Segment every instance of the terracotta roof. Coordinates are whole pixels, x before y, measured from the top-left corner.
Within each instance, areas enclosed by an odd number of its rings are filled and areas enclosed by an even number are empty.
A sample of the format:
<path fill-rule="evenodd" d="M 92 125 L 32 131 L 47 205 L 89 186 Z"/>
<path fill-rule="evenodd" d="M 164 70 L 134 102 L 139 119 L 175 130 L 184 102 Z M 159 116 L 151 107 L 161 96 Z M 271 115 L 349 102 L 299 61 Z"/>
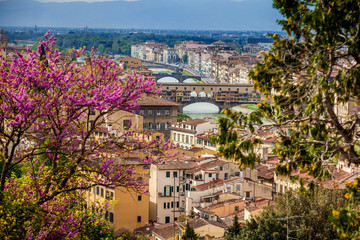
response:
<path fill-rule="evenodd" d="M 267 179 L 273 179 L 274 177 L 274 172 L 270 170 L 269 169 L 267 166 L 262 165 L 258 165 L 255 167 L 258 172 L 258 177 L 264 178 Z"/>
<path fill-rule="evenodd" d="M 176 125 L 172 127 L 169 127 L 170 130 L 180 131 L 192 133 L 196 133 L 196 130 L 187 129 L 179 127 L 177 126 L 179 125 Z"/>
<path fill-rule="evenodd" d="M 163 224 L 156 226 L 155 227 L 152 232 L 165 239 L 166 239 L 170 238 L 174 236 L 174 230 L 176 235 L 177 233 L 178 235 L 178 229 L 179 229 L 178 225 L 174 222 L 170 222 L 172 223 Z"/>
<path fill-rule="evenodd" d="M 279 162 L 279 157 L 277 156 L 273 156 L 275 157 L 270 157 L 266 160 L 265 161 L 266 163 L 271 164 L 278 164 Z"/>
<path fill-rule="evenodd" d="M 206 163 L 201 164 L 201 166 L 203 169 L 207 169 L 212 168 L 219 166 L 222 166 L 229 163 L 228 161 L 220 160 L 213 160 L 215 161 L 211 161 Z"/>
<path fill-rule="evenodd" d="M 213 209 L 215 209 L 223 206 L 228 203 L 234 203 L 241 202 L 245 202 L 244 200 L 240 199 L 230 199 L 228 200 L 214 204 L 211 205 L 203 209 L 205 209 L 211 211 Z"/>
<path fill-rule="evenodd" d="M 200 228 L 200 227 L 208 225 L 213 225 L 222 228 L 226 228 L 226 225 L 222 222 L 214 221 L 206 219 L 200 218 L 194 218 L 196 219 L 192 219 L 189 221 L 189 225 L 194 229 Z M 186 228 L 186 222 L 178 222 L 178 226 L 179 224 L 182 228 Z"/>
<path fill-rule="evenodd" d="M 155 226 L 151 225 L 146 225 L 142 227 L 140 227 L 135 229 L 134 232 L 140 234 L 138 233 L 145 235 L 149 235 L 149 237 L 152 233 L 152 232 L 155 228 Z"/>
<path fill-rule="evenodd" d="M 210 121 L 208 121 L 201 119 L 193 119 L 183 122 L 181 122 L 181 124 L 194 125 L 198 125 L 209 122 Z"/>
<path fill-rule="evenodd" d="M 157 168 L 161 170 L 180 170 L 178 169 L 184 170 L 193 168 L 199 165 L 196 162 L 192 161 L 187 161 L 171 160 L 167 160 L 169 161 L 164 161 L 160 163 L 156 164 Z"/>
<path fill-rule="evenodd" d="M 216 179 L 216 180 L 208 182 L 209 183 L 200 184 L 202 185 L 193 186 L 197 191 L 201 191 L 215 187 L 223 185 L 224 181 L 225 180 L 220 179 Z"/>
<path fill-rule="evenodd" d="M 245 209 L 251 212 L 265 207 L 268 206 L 270 206 L 273 202 L 272 200 L 266 199 L 261 199 L 254 202 L 250 202 L 246 207 L 245 205 Z"/>
<path fill-rule="evenodd" d="M 225 225 L 226 224 L 227 227 L 229 227 L 233 225 L 233 221 L 236 214 L 238 217 L 239 224 L 240 223 L 245 221 L 244 218 L 244 210 L 242 210 L 237 213 L 228 215 L 228 217 L 227 215 L 223 221 Z"/>
<path fill-rule="evenodd" d="M 143 106 L 177 106 L 175 107 L 181 106 L 181 104 L 168 100 L 159 97 L 147 96 L 146 97 L 142 97 L 138 99 L 137 103 L 140 107 Z"/>

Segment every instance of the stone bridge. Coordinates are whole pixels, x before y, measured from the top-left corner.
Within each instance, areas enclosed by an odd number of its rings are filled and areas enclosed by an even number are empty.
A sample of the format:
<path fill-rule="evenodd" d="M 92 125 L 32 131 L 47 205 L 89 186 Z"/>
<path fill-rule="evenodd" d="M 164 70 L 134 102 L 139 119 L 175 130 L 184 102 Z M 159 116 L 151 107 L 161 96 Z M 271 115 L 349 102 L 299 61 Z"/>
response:
<path fill-rule="evenodd" d="M 161 94 L 163 98 L 169 99 L 183 104 L 183 107 L 188 105 L 192 103 L 201 102 L 205 102 L 212 103 L 216 105 L 221 109 L 228 107 L 238 106 L 237 105 L 250 103 L 255 104 L 260 102 L 261 98 L 260 94 L 253 89 L 253 85 L 249 84 L 206 84 L 184 83 L 159 83 L 158 85 L 161 90 Z"/>
<path fill-rule="evenodd" d="M 154 74 L 151 76 L 153 76 L 157 79 L 155 80 L 159 80 L 165 77 L 172 77 L 178 80 L 180 82 L 178 83 L 183 83 L 184 81 L 185 80 L 189 78 L 191 79 L 193 78 L 199 81 L 201 81 L 201 76 L 193 76 L 178 74 Z"/>

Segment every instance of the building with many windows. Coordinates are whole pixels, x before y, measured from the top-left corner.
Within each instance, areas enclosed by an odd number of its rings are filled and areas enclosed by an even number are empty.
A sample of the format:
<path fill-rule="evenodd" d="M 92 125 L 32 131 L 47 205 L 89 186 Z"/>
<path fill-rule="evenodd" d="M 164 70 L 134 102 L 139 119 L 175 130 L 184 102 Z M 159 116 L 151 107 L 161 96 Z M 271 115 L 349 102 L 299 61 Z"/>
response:
<path fill-rule="evenodd" d="M 181 105 L 181 104 L 155 96 L 146 96 L 138 99 L 138 105 L 141 107 L 135 112 L 139 115 L 143 116 L 143 126 L 144 130 L 155 130 L 160 132 L 164 134 L 166 140 L 170 139 L 170 129 L 171 125 L 177 123 L 177 117 L 178 109 Z"/>
<path fill-rule="evenodd" d="M 184 148 L 190 148 L 196 144 L 196 135 L 201 134 L 212 129 L 217 127 L 217 125 L 209 121 L 201 119 L 193 119 L 183 122 L 178 122 L 171 127 L 171 137 L 174 143 Z"/>
<path fill-rule="evenodd" d="M 185 214 L 185 192 L 186 184 L 185 171 L 194 167 L 198 165 L 197 164 L 194 159 L 186 157 L 179 158 L 176 158 L 151 165 L 150 172 L 149 190 L 150 194 L 150 220 L 159 223 L 168 223 L 177 220 L 178 217 Z"/>

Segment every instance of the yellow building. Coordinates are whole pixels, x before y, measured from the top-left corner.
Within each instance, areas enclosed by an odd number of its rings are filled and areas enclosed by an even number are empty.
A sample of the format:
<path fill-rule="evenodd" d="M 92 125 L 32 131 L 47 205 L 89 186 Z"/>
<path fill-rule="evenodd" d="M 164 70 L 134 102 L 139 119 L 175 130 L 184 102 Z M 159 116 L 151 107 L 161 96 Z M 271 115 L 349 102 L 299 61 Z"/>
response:
<path fill-rule="evenodd" d="M 137 191 L 128 189 L 124 187 L 115 187 L 114 202 L 113 206 L 108 211 L 114 213 L 113 226 L 117 229 L 122 228 L 126 228 L 132 231 L 135 229 L 143 226 L 149 222 L 149 193 L 146 193 L 142 190 Z M 136 159 L 131 160 L 127 160 L 127 164 L 131 165 L 136 164 L 135 171 L 139 177 L 143 177 L 145 181 L 146 185 L 146 189 L 148 189 L 149 178 L 149 174 L 150 164 L 144 164 L 142 160 Z"/>
<path fill-rule="evenodd" d="M 110 203 L 109 207 L 105 213 L 105 217 L 115 229 L 125 228 L 132 231 L 149 223 L 149 193 L 145 193 L 148 188 L 150 164 L 145 164 L 140 158 L 132 157 L 125 160 L 123 165 L 135 168 L 136 175 L 132 177 L 136 179 L 142 178 L 145 182 L 145 188 L 147 189 L 134 190 L 127 187 L 118 186 L 113 188 L 101 186 L 93 186 L 88 194 L 87 199 L 91 206 L 93 202 L 97 202 L 101 205 L 109 199 Z"/>

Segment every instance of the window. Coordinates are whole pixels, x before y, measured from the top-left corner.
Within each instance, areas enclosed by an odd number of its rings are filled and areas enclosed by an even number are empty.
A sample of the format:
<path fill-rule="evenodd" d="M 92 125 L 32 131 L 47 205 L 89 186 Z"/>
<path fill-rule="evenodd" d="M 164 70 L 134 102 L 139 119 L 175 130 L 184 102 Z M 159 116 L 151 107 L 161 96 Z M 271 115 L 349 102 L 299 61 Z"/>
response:
<path fill-rule="evenodd" d="M 137 216 L 137 222 L 141 222 L 141 216 Z"/>
<path fill-rule="evenodd" d="M 167 207 L 169 210 L 170 206 L 170 202 L 167 202 Z"/>
<path fill-rule="evenodd" d="M 153 130 L 157 130 L 157 124 L 156 123 L 152 123 L 152 128 Z"/>
<path fill-rule="evenodd" d="M 238 212 L 239 211 L 239 207 L 237 206 L 235 206 L 235 212 Z"/>
<path fill-rule="evenodd" d="M 142 200 L 142 196 L 140 195 L 138 195 L 138 201 L 141 201 Z"/>
<path fill-rule="evenodd" d="M 174 202 L 171 202 L 171 208 L 174 208 Z"/>
<path fill-rule="evenodd" d="M 164 186 L 164 195 L 167 196 L 171 196 L 170 186 Z"/>
<path fill-rule="evenodd" d="M 228 178 L 228 173 L 225 173 L 224 179 L 227 180 Z"/>
<path fill-rule="evenodd" d="M 171 217 L 167 216 L 165 218 L 165 223 L 170 223 L 170 218 Z"/>
<path fill-rule="evenodd" d="M 144 130 L 145 129 L 149 129 L 149 123 L 143 123 Z"/>
<path fill-rule="evenodd" d="M 220 171 L 224 170 L 223 169 L 222 165 L 221 167 L 220 165 Z"/>
<path fill-rule="evenodd" d="M 109 218 L 110 223 L 113 223 L 114 221 L 114 215 L 111 211 L 109 215 L 110 216 L 110 220 Z"/>
<path fill-rule="evenodd" d="M 109 220 L 109 212 L 107 210 L 105 214 L 105 219 L 108 220 Z"/>
<path fill-rule="evenodd" d="M 130 127 L 130 120 L 128 119 L 124 120 L 123 121 L 123 128 L 124 130 L 128 130 Z"/>
<path fill-rule="evenodd" d="M 164 203 L 163 206 L 164 204 L 164 209 L 166 209 L 166 202 L 164 202 Z"/>
<path fill-rule="evenodd" d="M 144 116 L 149 116 L 149 111 L 148 110 L 144 110 Z"/>
<path fill-rule="evenodd" d="M 96 194 L 99 195 L 100 188 L 98 186 L 96 189 Z"/>
<path fill-rule="evenodd" d="M 105 198 L 108 199 L 109 199 L 110 196 L 109 191 L 106 190 L 106 194 Z"/>
<path fill-rule="evenodd" d="M 174 170 L 173 175 L 174 178 L 177 177 L 177 172 L 175 171 Z"/>
<path fill-rule="evenodd" d="M 250 198 L 250 192 L 248 190 L 246 193 L 246 198 Z"/>
<path fill-rule="evenodd" d="M 180 187 L 178 186 L 176 186 L 176 192 L 179 192 Z"/>
<path fill-rule="evenodd" d="M 211 172 L 210 174 L 209 172 L 209 178 L 213 177 L 212 176 Z"/>
<path fill-rule="evenodd" d="M 161 123 L 160 126 L 160 130 L 163 130 L 164 132 L 165 128 L 165 123 Z"/>
<path fill-rule="evenodd" d="M 176 202 L 176 208 L 179 208 L 179 202 Z"/>
<path fill-rule="evenodd" d="M 113 200 L 114 198 L 114 193 L 112 191 L 110 194 L 110 200 Z"/>
<path fill-rule="evenodd" d="M 169 178 L 170 176 L 170 171 L 167 171 L 166 173 L 166 177 Z"/>
<path fill-rule="evenodd" d="M 105 196 L 104 195 L 104 190 L 105 189 L 101 188 L 101 197 Z"/>

